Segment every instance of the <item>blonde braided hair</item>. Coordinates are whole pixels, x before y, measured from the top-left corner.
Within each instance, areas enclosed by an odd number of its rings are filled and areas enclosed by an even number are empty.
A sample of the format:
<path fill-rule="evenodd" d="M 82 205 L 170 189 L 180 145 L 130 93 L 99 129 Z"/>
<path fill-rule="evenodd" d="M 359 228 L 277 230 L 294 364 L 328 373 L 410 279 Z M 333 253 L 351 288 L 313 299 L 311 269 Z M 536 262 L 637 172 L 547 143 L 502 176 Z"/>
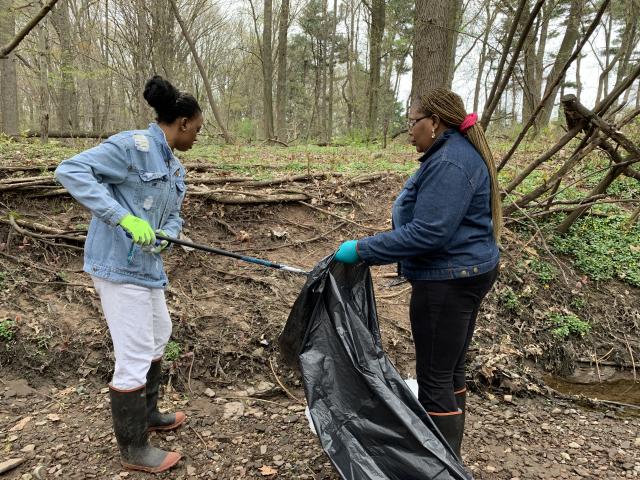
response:
<path fill-rule="evenodd" d="M 459 128 L 467 115 L 463 102 L 460 96 L 446 88 L 439 87 L 431 90 L 419 97 L 419 111 L 425 115 L 436 115 L 448 126 Z M 481 155 L 488 169 L 491 186 L 491 206 L 494 238 L 499 242 L 503 224 L 501 198 L 496 168 L 491 150 L 486 139 L 484 131 L 480 124 L 476 123 L 463 132 L 467 138 Z"/>

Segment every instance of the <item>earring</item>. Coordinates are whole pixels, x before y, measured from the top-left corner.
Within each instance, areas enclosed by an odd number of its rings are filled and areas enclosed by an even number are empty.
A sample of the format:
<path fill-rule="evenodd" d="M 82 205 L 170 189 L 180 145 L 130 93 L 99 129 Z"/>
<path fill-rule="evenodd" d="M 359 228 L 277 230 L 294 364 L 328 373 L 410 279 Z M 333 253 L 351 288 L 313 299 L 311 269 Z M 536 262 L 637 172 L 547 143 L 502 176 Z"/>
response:
<path fill-rule="evenodd" d="M 432 130 L 432 133 L 431 137 L 433 140 L 436 136 L 435 135 L 435 130 Z"/>

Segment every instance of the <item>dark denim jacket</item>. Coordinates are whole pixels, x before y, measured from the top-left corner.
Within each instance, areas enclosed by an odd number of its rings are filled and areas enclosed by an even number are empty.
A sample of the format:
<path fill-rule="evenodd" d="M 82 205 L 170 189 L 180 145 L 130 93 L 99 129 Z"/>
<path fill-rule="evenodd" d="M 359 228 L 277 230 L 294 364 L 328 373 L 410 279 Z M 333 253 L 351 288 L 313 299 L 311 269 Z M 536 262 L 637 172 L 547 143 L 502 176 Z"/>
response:
<path fill-rule="evenodd" d="M 411 280 L 440 280 L 476 276 L 494 269 L 499 262 L 499 251 L 493 235 L 490 194 L 490 180 L 487 168 L 481 156 L 467 139 L 455 130 L 449 129 L 442 134 L 420 160 L 421 166 L 408 180 L 393 205 L 393 230 L 359 240 L 357 244 L 357 252 L 367 264 L 376 265 L 400 262 L 402 275 Z"/>

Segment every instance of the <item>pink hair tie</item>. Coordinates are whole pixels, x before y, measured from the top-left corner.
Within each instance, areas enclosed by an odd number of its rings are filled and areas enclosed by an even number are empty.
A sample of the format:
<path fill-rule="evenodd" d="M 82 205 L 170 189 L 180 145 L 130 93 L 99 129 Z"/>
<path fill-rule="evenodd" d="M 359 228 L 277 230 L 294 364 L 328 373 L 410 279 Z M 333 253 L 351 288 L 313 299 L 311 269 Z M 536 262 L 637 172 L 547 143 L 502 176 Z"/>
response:
<path fill-rule="evenodd" d="M 478 116 L 476 113 L 472 113 L 467 115 L 459 127 L 459 131 L 464 134 L 471 127 L 477 122 Z"/>

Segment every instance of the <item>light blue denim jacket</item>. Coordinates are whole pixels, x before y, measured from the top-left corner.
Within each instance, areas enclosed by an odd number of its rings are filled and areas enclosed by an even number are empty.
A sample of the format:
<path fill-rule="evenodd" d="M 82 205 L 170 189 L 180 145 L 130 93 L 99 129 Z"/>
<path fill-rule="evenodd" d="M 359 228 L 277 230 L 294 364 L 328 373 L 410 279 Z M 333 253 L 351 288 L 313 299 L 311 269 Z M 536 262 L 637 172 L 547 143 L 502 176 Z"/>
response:
<path fill-rule="evenodd" d="M 499 250 L 493 234 L 490 181 L 488 170 L 481 156 L 467 138 L 455 130 L 449 129 L 442 133 L 420 160 L 421 164 L 417 171 L 409 178 L 394 204 L 392 214 L 393 230 L 358 240 L 357 250 L 361 258 L 368 264 L 384 264 L 400 262 L 401 273 L 409 280 L 442 280 L 477 276 L 493 270 L 499 262 Z"/>
<path fill-rule="evenodd" d="M 163 130 L 155 123 L 151 123 L 147 130 L 128 131 L 119 133 L 109 138 L 103 143 L 62 162 L 55 171 L 55 177 L 70 193 L 78 201 L 92 212 L 93 216 L 90 224 L 84 251 L 84 272 L 117 283 L 131 283 L 150 288 L 165 288 L 168 283 L 161 255 L 148 252 L 132 242 L 117 223 L 127 214 L 132 214 L 149 222 L 152 228 L 164 230 L 168 236 L 177 237 L 182 227 L 180 210 L 185 194 L 185 170 L 168 145 Z"/>

